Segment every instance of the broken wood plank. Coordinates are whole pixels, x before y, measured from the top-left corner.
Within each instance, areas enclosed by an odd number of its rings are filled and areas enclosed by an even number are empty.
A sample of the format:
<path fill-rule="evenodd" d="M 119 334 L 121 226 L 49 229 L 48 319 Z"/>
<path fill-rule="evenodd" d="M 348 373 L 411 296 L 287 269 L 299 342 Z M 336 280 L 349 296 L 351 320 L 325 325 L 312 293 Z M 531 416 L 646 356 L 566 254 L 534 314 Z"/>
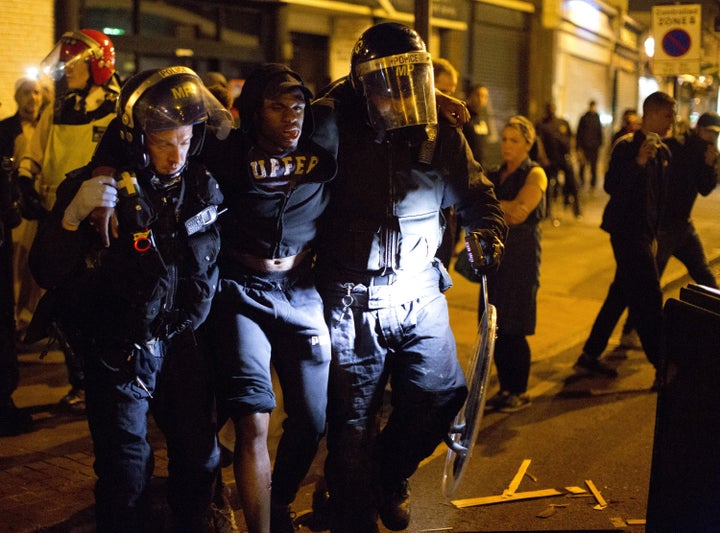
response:
<path fill-rule="evenodd" d="M 646 519 L 627 519 L 626 521 L 627 525 L 646 525 Z"/>
<path fill-rule="evenodd" d="M 570 493 L 575 495 L 582 494 L 587 494 L 587 490 L 577 486 L 568 486 L 564 488 Z"/>
<path fill-rule="evenodd" d="M 512 496 L 517 490 L 531 462 L 531 459 L 525 459 L 522 463 L 513 479 L 511 481 L 508 488 L 503 491 L 503 496 Z"/>
<path fill-rule="evenodd" d="M 545 489 L 541 490 L 524 492 L 517 492 L 510 496 L 499 495 L 465 499 L 457 500 L 450 501 L 455 507 L 460 508 L 509 502 L 521 500 L 563 495 L 564 493 L 556 489 Z"/>
<path fill-rule="evenodd" d="M 591 480 L 585 480 L 585 484 L 586 484 L 588 488 L 595 498 L 598 504 L 593 509 L 600 510 L 605 509 L 608 505 L 594 484 Z"/>

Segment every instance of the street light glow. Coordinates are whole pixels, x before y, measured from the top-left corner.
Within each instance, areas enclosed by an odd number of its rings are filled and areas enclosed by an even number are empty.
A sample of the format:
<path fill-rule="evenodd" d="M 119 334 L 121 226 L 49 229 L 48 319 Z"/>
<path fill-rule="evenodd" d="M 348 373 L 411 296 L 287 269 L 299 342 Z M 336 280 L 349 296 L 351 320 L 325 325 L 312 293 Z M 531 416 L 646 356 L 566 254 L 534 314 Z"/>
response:
<path fill-rule="evenodd" d="M 645 54 L 650 58 L 654 57 L 655 44 L 654 37 L 649 37 L 645 40 L 644 45 Z"/>

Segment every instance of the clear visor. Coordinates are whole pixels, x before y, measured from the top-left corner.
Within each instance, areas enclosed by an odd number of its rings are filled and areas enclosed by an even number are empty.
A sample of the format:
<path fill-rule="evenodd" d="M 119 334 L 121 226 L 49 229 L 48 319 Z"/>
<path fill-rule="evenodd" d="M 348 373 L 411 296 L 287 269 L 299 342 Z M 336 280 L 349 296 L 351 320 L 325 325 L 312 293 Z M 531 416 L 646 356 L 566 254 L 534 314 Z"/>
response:
<path fill-rule="evenodd" d="M 359 64 L 356 68 L 356 73 L 361 82 L 367 102 L 370 121 L 376 131 L 384 131 L 418 125 L 437 124 L 433 69 L 430 54 L 426 52 L 411 52 L 380 58 Z"/>
<path fill-rule="evenodd" d="M 162 85 L 162 79 L 172 74 L 183 74 L 185 67 L 169 67 L 158 72 L 143 82 L 128 99 L 122 112 L 121 119 L 125 126 L 139 128 L 145 131 L 161 131 L 205 122 L 206 128 L 219 139 L 225 139 L 233 126 L 233 116 L 201 82 L 188 79 L 186 83 L 173 84 L 165 89 Z M 153 98 L 154 95 L 147 95 L 157 83 L 163 98 Z"/>
<path fill-rule="evenodd" d="M 66 71 L 73 69 L 84 63 L 88 62 L 92 55 L 92 49 L 97 48 L 97 44 L 93 40 L 81 33 L 75 32 L 72 39 L 64 36 L 56 43 L 53 49 L 45 58 L 41 64 L 41 72 L 55 81 L 59 81 L 66 76 Z"/>

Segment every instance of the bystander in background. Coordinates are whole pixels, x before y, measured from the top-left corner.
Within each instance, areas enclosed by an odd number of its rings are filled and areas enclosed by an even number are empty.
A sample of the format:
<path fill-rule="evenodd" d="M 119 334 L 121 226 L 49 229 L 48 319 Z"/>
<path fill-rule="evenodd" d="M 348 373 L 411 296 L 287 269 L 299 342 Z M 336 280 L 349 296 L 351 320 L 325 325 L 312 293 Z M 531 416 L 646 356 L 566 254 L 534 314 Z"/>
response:
<path fill-rule="evenodd" d="M 524 116 L 513 116 L 504 126 L 501 136 L 501 148 L 503 163 L 499 169 L 489 172 L 488 177 L 495 185 L 495 191 L 503 209 L 505 221 L 509 227 L 503 259 L 497 271 L 487 274 L 489 302 L 497 308 L 498 326 L 494 357 L 501 391 L 487 401 L 487 408 L 508 412 L 515 412 L 529 406 L 531 402 L 527 392 L 531 361 L 531 352 L 526 336 L 534 334 L 536 325 L 537 303 L 536 297 L 540 281 L 541 235 L 540 222 L 543 217 L 543 207 L 547 178 L 541 166 L 529 158 L 529 152 L 535 142 L 535 130 L 531 122 Z M 479 308 L 479 320 L 484 312 L 482 299 Z"/>
<path fill-rule="evenodd" d="M 579 185 L 584 186 L 586 182 L 585 179 L 586 170 L 589 166 L 590 176 L 589 187 L 592 192 L 597 184 L 597 177 L 598 163 L 600 148 L 603 142 L 603 132 L 599 114 L 596 109 L 597 105 L 595 100 L 591 100 L 588 106 L 588 110 L 582 116 L 579 121 L 576 134 L 576 151 L 579 162 Z"/>
<path fill-rule="evenodd" d="M 458 242 L 458 221 L 454 206 L 450 206 L 441 210 L 445 221 L 445 229 L 443 234 L 443 238 L 437 251 L 436 255 L 442 262 L 446 269 L 449 268 L 450 263 L 455 254 L 454 252 Z M 433 62 L 433 70 L 435 89 L 449 96 L 454 96 L 457 89 L 458 81 L 458 72 L 448 59 L 440 58 L 436 58 L 432 60 Z"/>
<path fill-rule="evenodd" d="M 463 126 L 463 132 L 469 144 L 475 158 L 486 169 L 493 168 L 498 163 L 495 153 L 498 140 L 498 135 L 493 108 L 491 104 L 489 90 L 485 85 L 479 84 L 472 87 L 468 93 L 466 102 L 471 116 L 470 121 Z"/>
<path fill-rule="evenodd" d="M 655 246 L 661 221 L 661 213 L 667 201 L 667 181 L 671 155 L 669 147 L 662 140 L 670 131 L 675 119 L 675 99 L 659 91 L 648 96 L 643 103 L 643 115 L 642 128 L 633 134 L 622 137 L 615 143 L 603 186 L 610 197 L 603 214 L 601 228 L 609 233 L 616 264 L 616 272 L 604 302 L 595 320 L 590 334 L 573 368 L 579 373 L 611 377 L 617 376 L 617 370 L 600 359 L 612 330 L 626 305 L 637 329 L 645 353 L 650 363 L 657 369 L 659 362 L 662 331 L 662 295 L 656 263 Z"/>
<path fill-rule="evenodd" d="M 537 135 L 540 139 L 547 158 L 547 165 L 544 169 L 551 185 L 547 188 L 550 195 L 555 193 L 553 184 L 560 184 L 560 173 L 563 177 L 562 188 L 565 208 L 571 207 L 576 218 L 581 216 L 581 208 L 572 157 L 572 145 L 573 139 L 572 130 L 567 120 L 557 116 L 555 102 L 548 102 L 545 107 L 545 113 L 536 126 Z M 552 198 L 548 198 L 548 210 L 550 210 Z"/>
<path fill-rule="evenodd" d="M 21 212 L 13 181 L 19 154 L 23 151 L 28 141 L 34 133 L 43 100 L 41 86 L 37 79 L 24 77 L 17 80 L 15 84 L 15 101 L 18 109 L 15 114 L 0 122 L 0 156 L 2 160 L 0 171 L 0 436 L 13 435 L 30 431 L 32 427 L 32 416 L 28 412 L 20 410 L 15 406 L 12 395 L 18 385 L 19 373 L 16 344 L 16 314 L 13 230 L 21 224 Z"/>

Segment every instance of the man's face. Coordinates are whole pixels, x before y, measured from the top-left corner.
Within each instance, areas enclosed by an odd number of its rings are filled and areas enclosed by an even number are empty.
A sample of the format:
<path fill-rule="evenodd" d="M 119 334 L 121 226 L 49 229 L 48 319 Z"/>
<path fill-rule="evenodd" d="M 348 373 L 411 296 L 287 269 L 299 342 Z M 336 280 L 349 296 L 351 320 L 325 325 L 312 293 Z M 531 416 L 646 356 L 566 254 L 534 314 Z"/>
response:
<path fill-rule="evenodd" d="M 445 94 L 452 96 L 456 92 L 457 86 L 457 80 L 450 74 L 446 72 L 442 72 L 434 80 L 435 84 L 435 88 Z"/>
<path fill-rule="evenodd" d="M 625 129 L 632 132 L 636 131 L 641 128 L 641 122 L 640 117 L 636 114 L 628 114 L 625 118 Z"/>
<path fill-rule="evenodd" d="M 468 107 L 473 111 L 477 113 L 487 106 L 489 101 L 489 90 L 485 87 L 480 87 L 471 92 L 468 98 L 467 103 Z"/>
<path fill-rule="evenodd" d="M 193 125 L 179 127 L 175 129 L 152 132 L 148 132 L 146 144 L 154 169 L 161 175 L 173 175 L 182 169 L 185 164 L 190 146 L 193 133 Z"/>
<path fill-rule="evenodd" d="M 89 64 L 80 58 L 79 60 L 70 61 L 66 63 L 64 71 L 67 84 L 69 90 L 75 90 L 84 89 L 90 78 L 90 71 Z"/>
<path fill-rule="evenodd" d="M 698 136 L 703 140 L 713 145 L 713 146 L 717 146 L 718 138 L 720 133 L 717 131 L 707 127 L 698 127 L 697 132 Z"/>
<path fill-rule="evenodd" d="M 646 131 L 656 133 L 662 137 L 665 137 L 674 123 L 675 119 L 675 108 L 669 105 L 665 105 L 660 107 L 650 110 L 647 116 L 643 116 L 643 129 Z"/>
<path fill-rule="evenodd" d="M 304 113 L 306 104 L 302 89 L 296 88 L 271 99 L 264 99 L 262 108 L 259 113 L 256 123 L 258 143 L 262 149 L 270 155 L 281 156 L 296 150 L 301 134 L 304 118 Z"/>
<path fill-rule="evenodd" d="M 33 121 L 37 119 L 42 101 L 42 92 L 39 82 L 28 80 L 22 84 L 15 94 L 15 98 L 18 108 L 19 114 L 22 120 L 29 121 Z"/>

